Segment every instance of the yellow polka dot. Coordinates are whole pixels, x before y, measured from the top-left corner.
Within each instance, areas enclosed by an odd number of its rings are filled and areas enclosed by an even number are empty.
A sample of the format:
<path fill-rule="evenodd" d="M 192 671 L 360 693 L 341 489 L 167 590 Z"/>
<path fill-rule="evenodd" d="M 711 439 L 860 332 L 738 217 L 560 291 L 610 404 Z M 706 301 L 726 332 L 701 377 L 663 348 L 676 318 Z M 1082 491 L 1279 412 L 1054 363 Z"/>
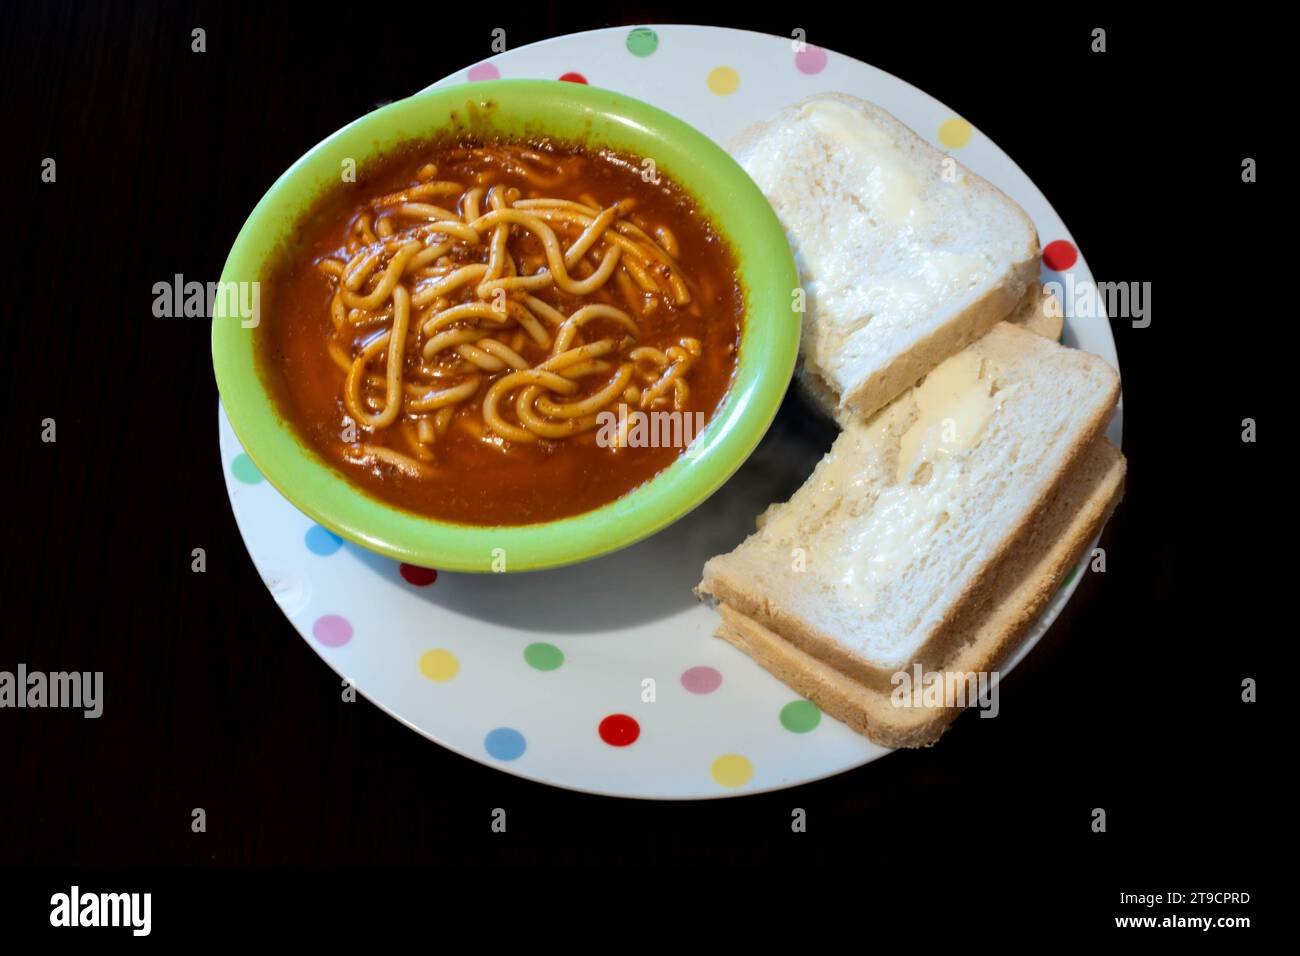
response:
<path fill-rule="evenodd" d="M 459 671 L 459 662 L 455 655 L 450 651 L 443 649 L 433 649 L 422 654 L 419 660 L 419 669 L 423 676 L 432 681 L 439 682 L 445 682 L 451 680 Z"/>
<path fill-rule="evenodd" d="M 955 117 L 947 120 L 939 127 L 938 137 L 942 144 L 954 149 L 966 146 L 972 137 L 973 130 L 970 124 L 963 119 Z"/>
<path fill-rule="evenodd" d="M 719 96 L 726 96 L 735 92 L 739 86 L 740 78 L 738 73 L 734 68 L 727 66 L 719 66 L 710 71 L 707 78 L 707 84 L 710 91 Z"/>
<path fill-rule="evenodd" d="M 726 754 L 716 759 L 713 763 L 711 769 L 711 775 L 715 782 L 722 786 L 734 788 L 742 786 L 752 778 L 754 772 L 752 763 L 745 757 L 737 754 Z"/>

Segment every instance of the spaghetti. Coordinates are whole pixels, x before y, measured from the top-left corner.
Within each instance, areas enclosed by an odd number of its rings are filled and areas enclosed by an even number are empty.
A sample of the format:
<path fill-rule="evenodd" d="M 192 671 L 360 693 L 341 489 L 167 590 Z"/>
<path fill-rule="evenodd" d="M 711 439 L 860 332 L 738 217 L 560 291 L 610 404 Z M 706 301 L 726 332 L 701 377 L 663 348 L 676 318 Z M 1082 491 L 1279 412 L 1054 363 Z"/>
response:
<path fill-rule="evenodd" d="M 350 450 L 354 458 L 370 456 L 414 475 L 436 460 L 437 442 L 482 389 L 480 440 L 488 443 L 558 441 L 598 428 L 598 415 L 622 403 L 645 411 L 688 408 L 690 370 L 703 349 L 699 340 L 685 335 L 666 349 L 643 346 L 637 317 L 663 309 L 684 309 L 698 315 L 689 284 L 675 260 L 676 236 L 662 223 L 650 231 L 636 217 L 633 197 L 602 208 L 589 196 L 585 202 L 546 196 L 525 196 L 520 188 L 438 178 L 438 165 L 429 162 L 410 187 L 372 199 L 355 212 L 345 248 L 315 262 L 332 283 L 330 353 L 346 375 L 342 398 L 348 415 L 365 431 L 400 428 L 409 455 L 363 441 Z M 478 148 L 443 159 L 478 158 L 485 167 L 506 168 L 544 192 L 570 181 L 578 170 L 574 161 L 514 147 Z"/>
<path fill-rule="evenodd" d="M 734 376 L 743 302 L 729 250 L 694 206 L 671 182 L 644 179 L 638 159 L 613 153 L 501 143 L 416 146 L 371 179 L 330 196 L 304 221 L 302 251 L 269 276 L 263 353 L 286 414 L 321 451 L 376 493 L 416 512 L 478 524 L 516 524 L 573 514 L 614 500 L 667 466 L 682 448 L 638 447 L 619 429 L 611 442 L 601 424 L 611 412 L 712 415 Z"/>

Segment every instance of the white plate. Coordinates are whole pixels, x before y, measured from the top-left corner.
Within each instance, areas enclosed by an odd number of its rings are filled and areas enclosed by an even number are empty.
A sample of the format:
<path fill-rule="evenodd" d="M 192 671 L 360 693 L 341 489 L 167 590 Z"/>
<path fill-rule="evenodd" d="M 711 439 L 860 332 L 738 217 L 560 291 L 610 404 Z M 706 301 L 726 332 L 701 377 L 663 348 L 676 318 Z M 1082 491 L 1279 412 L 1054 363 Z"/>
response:
<path fill-rule="evenodd" d="M 343 543 L 315 525 L 256 475 L 222 412 L 219 439 L 232 507 L 249 552 L 284 613 L 319 654 L 375 704 L 443 746 L 499 769 L 558 786 L 615 795 L 667 798 L 715 797 L 788 787 L 854 768 L 888 753 L 813 708 L 731 646 L 711 636 L 718 618 L 691 595 L 704 560 L 742 540 L 757 513 L 809 470 L 822 449 L 790 427 L 777 428 L 726 487 L 687 518 L 640 545 L 577 567 L 517 575 L 440 574 L 432 584 L 409 584 L 394 561 Z M 494 77 L 559 78 L 571 72 L 674 113 L 720 142 L 780 108 L 819 91 L 843 90 L 876 102 L 1004 190 L 1031 214 L 1046 248 L 1072 251 L 1072 238 L 1046 199 L 1007 155 L 939 102 L 901 80 L 857 61 L 812 47 L 796 54 L 791 40 L 748 32 L 691 26 L 609 29 L 563 37 L 509 51 L 437 85 Z M 1066 341 L 1119 363 L 1106 318 L 1067 319 Z M 1077 576 L 1058 596 L 1015 660 L 1037 641 L 1077 585 Z M 1069 269 L 1076 281 L 1093 278 L 1080 256 Z M 601 733 L 621 742 L 632 720 L 639 734 L 633 743 L 614 746 Z M 1109 436 L 1121 438 L 1118 415 Z"/>

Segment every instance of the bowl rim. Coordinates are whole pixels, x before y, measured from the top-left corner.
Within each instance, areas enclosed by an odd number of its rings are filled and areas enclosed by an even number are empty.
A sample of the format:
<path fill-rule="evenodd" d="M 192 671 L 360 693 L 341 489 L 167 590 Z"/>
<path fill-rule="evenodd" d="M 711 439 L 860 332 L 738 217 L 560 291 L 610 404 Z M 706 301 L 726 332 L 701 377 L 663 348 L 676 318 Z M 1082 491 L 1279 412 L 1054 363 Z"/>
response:
<path fill-rule="evenodd" d="M 359 165 L 403 143 L 461 130 L 504 137 L 550 136 L 564 142 L 582 141 L 653 159 L 656 167 L 684 189 L 731 247 L 746 300 L 734 381 L 701 435 L 663 471 L 618 499 L 577 515 L 529 525 L 483 526 L 454 523 L 413 513 L 371 495 L 309 446 L 280 414 L 257 366 L 251 325 L 224 294 L 215 297 L 211 336 L 214 371 L 225 412 L 243 448 L 263 477 L 296 507 L 329 530 L 371 550 L 405 562 L 452 571 L 525 571 L 577 563 L 626 547 L 670 525 L 710 497 L 746 460 L 773 421 L 793 374 L 800 332 L 797 270 L 780 222 L 760 190 L 723 148 L 680 119 L 624 94 L 580 84 L 547 80 L 493 80 L 429 89 L 371 112 L 331 134 L 293 163 L 262 196 L 236 237 L 221 273 L 221 290 L 260 280 L 266 261 L 325 190 L 338 184 L 343 162 Z"/>

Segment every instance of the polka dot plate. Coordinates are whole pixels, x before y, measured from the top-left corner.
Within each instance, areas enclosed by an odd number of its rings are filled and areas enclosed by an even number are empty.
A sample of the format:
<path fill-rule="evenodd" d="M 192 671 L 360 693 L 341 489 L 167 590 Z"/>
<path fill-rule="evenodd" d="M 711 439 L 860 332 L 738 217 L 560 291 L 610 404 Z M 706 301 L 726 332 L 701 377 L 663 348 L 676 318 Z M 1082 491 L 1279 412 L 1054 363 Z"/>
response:
<path fill-rule="evenodd" d="M 718 494 L 680 522 L 634 547 L 579 566 L 526 574 L 464 575 L 406 566 L 346 543 L 303 516 L 264 481 L 242 450 L 223 412 L 220 416 L 220 446 L 231 503 L 251 557 L 283 612 L 307 642 L 364 696 L 421 734 L 472 759 L 530 779 L 587 792 L 651 798 L 705 798 L 784 788 L 854 768 L 888 753 L 818 711 L 725 642 L 711 637 L 718 618 L 691 594 L 705 559 L 741 541 L 759 510 L 792 491 L 790 475 L 806 473 L 821 450 L 780 420 L 747 464 Z M 594 30 L 503 52 L 436 85 L 503 77 L 564 79 L 618 90 L 673 113 L 720 142 L 793 102 L 822 91 L 843 90 L 876 102 L 1011 195 L 1034 219 L 1045 247 L 1044 279 L 1092 279 L 1064 224 L 1027 176 L 994 144 L 953 111 L 896 77 L 798 39 L 690 25 Z M 1064 341 L 1119 363 L 1105 314 L 1092 307 L 1068 318 Z M 1077 585 L 1077 574 L 1061 591 L 1020 655 L 1040 637 Z M 1109 436 L 1121 438 L 1118 415 Z"/>

